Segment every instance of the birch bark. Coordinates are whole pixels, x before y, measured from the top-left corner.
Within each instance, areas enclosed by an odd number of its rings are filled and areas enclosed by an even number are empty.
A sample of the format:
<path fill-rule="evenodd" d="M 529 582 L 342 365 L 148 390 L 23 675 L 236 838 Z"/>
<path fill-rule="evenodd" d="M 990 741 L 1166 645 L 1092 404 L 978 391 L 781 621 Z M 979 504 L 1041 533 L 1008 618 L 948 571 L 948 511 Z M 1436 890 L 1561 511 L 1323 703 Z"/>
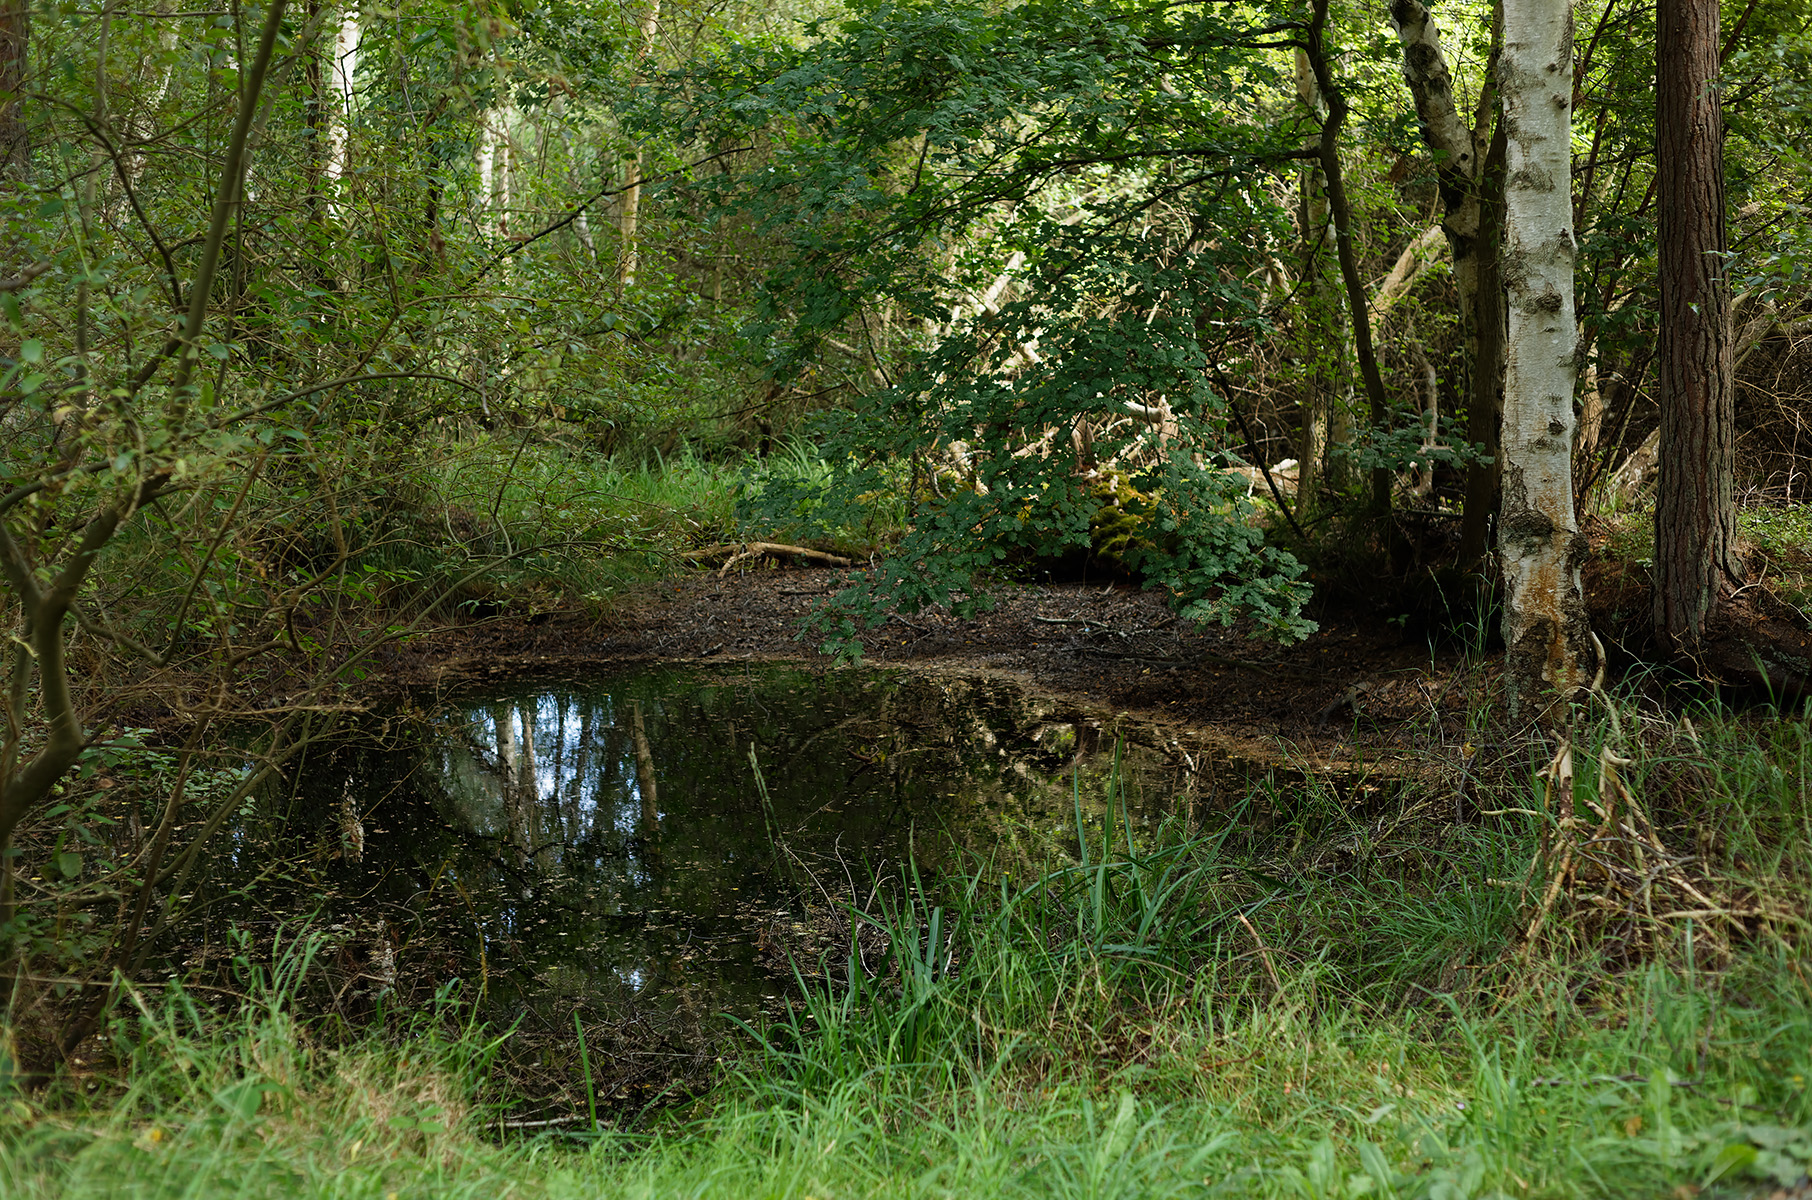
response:
<path fill-rule="evenodd" d="M 1570 189 L 1570 125 L 1573 23 L 1569 0 L 1504 0 L 1501 93 L 1506 136 L 1505 239 L 1501 265 L 1507 309 L 1506 370 L 1502 435 L 1503 475 L 1498 544 L 1505 585 L 1506 679 L 1512 716 L 1525 719 L 1557 719 L 1580 685 L 1590 641 L 1580 570 L 1587 546 L 1577 527 L 1571 480 L 1577 336 L 1573 273 L 1576 250 Z"/>
<path fill-rule="evenodd" d="M 1499 207 L 1494 201 L 1493 153 L 1496 59 L 1500 53 L 1501 23 L 1494 28 L 1493 62 L 1470 125 L 1457 107 L 1451 75 L 1434 16 L 1420 0 L 1394 0 L 1389 11 L 1403 49 L 1403 73 L 1413 99 L 1424 139 L 1437 158 L 1437 179 L 1443 210 L 1441 228 L 1451 252 L 1468 372 L 1468 438 L 1495 457 L 1498 427 L 1498 392 L 1502 379 L 1501 314 L 1495 258 L 1498 239 Z M 1460 558 L 1470 566 L 1483 558 L 1487 544 L 1487 515 L 1496 498 L 1497 470 L 1494 462 L 1470 464 Z"/>
<path fill-rule="evenodd" d="M 349 6 L 345 9 L 335 41 L 330 83 L 336 95 L 327 128 L 328 158 L 326 173 L 332 189 L 331 209 L 337 218 L 345 206 L 344 192 L 350 169 L 350 128 L 354 99 L 354 80 L 357 73 L 361 38 L 360 16 L 356 8 Z"/>

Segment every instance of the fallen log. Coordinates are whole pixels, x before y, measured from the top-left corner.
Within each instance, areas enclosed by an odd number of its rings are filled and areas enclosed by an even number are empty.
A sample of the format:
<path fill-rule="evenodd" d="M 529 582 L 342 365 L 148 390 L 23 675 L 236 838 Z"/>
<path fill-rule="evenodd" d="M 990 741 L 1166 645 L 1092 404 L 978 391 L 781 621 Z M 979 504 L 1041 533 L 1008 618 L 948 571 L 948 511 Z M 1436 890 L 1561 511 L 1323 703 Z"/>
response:
<path fill-rule="evenodd" d="M 853 565 L 852 560 L 845 557 L 814 549 L 786 544 L 755 541 L 743 543 L 726 543 L 685 552 L 681 557 L 695 562 L 702 567 L 721 564 L 719 575 L 723 575 L 736 563 L 750 559 L 767 557 L 796 559 L 824 566 L 846 568 Z"/>

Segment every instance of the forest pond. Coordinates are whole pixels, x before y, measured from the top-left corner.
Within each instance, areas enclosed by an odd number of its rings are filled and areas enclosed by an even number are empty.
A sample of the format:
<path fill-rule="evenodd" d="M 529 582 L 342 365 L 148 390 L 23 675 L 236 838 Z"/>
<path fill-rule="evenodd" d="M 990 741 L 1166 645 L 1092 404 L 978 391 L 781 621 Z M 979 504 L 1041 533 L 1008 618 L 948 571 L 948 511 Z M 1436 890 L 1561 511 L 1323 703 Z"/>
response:
<path fill-rule="evenodd" d="M 576 1011 L 625 1097 L 688 1073 L 733 1026 L 725 1014 L 757 1022 L 827 958 L 836 970 L 851 948 L 849 914 L 908 872 L 984 869 L 993 874 L 1033 871 L 1075 852 L 1077 819 L 1098 840 L 1109 805 L 1138 836 L 1213 790 L 1213 774 L 1185 752 L 1119 737 L 1099 721 L 1003 683 L 964 676 L 740 665 L 648 669 L 589 681 L 504 687 L 399 714 L 306 759 L 221 842 L 188 926 L 186 967 L 204 969 L 232 952 L 227 929 L 271 930 L 313 913 L 334 994 L 320 998 L 351 1016 L 455 991 L 492 1022 L 521 1020 L 523 1036 L 570 1040 Z"/>

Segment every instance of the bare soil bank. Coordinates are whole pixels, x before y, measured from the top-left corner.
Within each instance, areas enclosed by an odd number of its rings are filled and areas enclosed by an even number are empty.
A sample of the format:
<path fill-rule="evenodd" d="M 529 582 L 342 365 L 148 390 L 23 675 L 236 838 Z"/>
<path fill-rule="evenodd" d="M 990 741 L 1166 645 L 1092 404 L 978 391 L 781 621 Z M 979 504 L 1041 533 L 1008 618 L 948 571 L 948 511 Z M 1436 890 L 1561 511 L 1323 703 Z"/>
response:
<path fill-rule="evenodd" d="M 1155 593 L 1124 585 L 1051 584 L 1004 587 L 996 610 L 968 621 L 935 611 L 890 618 L 861 638 L 870 664 L 989 675 L 1139 722 L 1248 742 L 1283 743 L 1313 756 L 1344 760 L 1360 745 L 1409 749 L 1456 729 L 1468 697 L 1486 682 L 1477 671 L 1462 676 L 1460 654 L 1418 642 L 1387 620 L 1363 614 L 1322 614 L 1320 630 L 1298 646 L 1283 647 L 1232 628 L 1197 628 L 1177 620 Z M 803 619 L 839 587 L 846 573 L 835 569 L 769 567 L 724 575 L 707 572 L 651 586 L 625 599 L 606 619 L 591 624 L 557 616 L 501 619 L 450 629 L 396 649 L 385 666 L 389 682 L 408 687 L 452 690 L 515 676 L 589 674 L 632 663 L 794 660 L 832 666 L 798 630 Z"/>

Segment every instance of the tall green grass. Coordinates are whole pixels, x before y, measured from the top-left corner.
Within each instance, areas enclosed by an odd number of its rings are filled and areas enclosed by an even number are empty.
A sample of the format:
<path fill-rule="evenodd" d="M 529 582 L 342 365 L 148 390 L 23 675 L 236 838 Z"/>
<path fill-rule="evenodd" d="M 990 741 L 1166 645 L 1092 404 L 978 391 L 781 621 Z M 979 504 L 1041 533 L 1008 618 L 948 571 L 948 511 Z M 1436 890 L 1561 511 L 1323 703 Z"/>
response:
<path fill-rule="evenodd" d="M 1003 878 L 986 864 L 937 882 L 906 873 L 850 915 L 864 948 L 798 988 L 790 1017 L 748 1034 L 748 1051 L 712 1095 L 662 1113 L 617 1113 L 596 1129 L 583 1111 L 550 1134 L 498 1128 L 483 1069 L 503 1033 L 460 1027 L 453 1005 L 334 1043 L 284 1002 L 301 965 L 244 983 L 250 1001 L 216 1014 L 179 990 L 143 997 L 117 1028 L 113 1066 L 36 1096 L 15 1096 L 0 1144 L 0 1188 L 9 1196 L 726 1196 L 730 1197 L 1189 1196 L 1449 1198 L 1742 1195 L 1799 1180 L 1812 1156 L 1812 996 L 1803 917 L 1809 829 L 1806 721 L 1699 712 L 1691 721 L 1623 718 L 1634 784 L 1671 839 L 1693 832 L 1698 877 L 1771 893 L 1782 902 L 1714 961 L 1693 920 L 1660 923 L 1639 962 L 1560 939 L 1522 946 L 1542 811 L 1532 764 L 1474 805 L 1523 810 L 1459 825 L 1414 816 L 1432 797 L 1405 797 L 1395 810 L 1354 811 L 1330 795 L 1301 797 L 1288 823 L 1255 820 L 1263 796 L 1205 826 L 1140 836 L 1126 819 L 1078 829 L 1074 850 L 1031 879 Z M 1578 741 L 1619 736 L 1603 723 Z"/>
<path fill-rule="evenodd" d="M 451 590 L 450 607 L 476 611 L 589 606 L 604 602 L 625 586 L 670 572 L 684 549 L 729 538 L 737 531 L 733 507 L 741 473 L 738 464 L 708 461 L 685 448 L 671 458 L 611 458 L 525 436 L 518 440 L 483 436 L 448 447 L 423 464 L 404 518 L 362 550 L 360 565 L 427 597 Z"/>

